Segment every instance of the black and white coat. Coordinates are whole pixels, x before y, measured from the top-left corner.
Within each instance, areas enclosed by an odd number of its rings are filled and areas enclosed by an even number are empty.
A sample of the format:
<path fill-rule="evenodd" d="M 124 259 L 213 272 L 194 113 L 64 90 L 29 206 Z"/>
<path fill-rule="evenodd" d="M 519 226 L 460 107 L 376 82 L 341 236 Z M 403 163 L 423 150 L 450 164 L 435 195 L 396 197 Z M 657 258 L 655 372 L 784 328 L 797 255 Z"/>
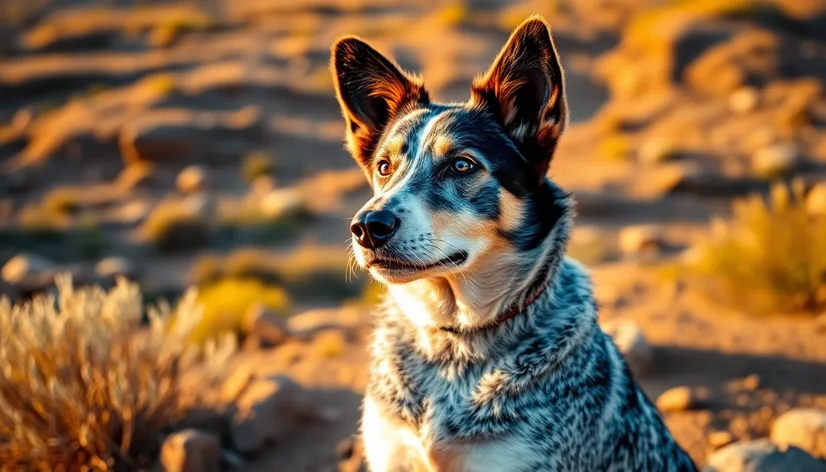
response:
<path fill-rule="evenodd" d="M 582 265 L 566 257 L 559 261 L 548 289 L 521 314 L 494 327 L 466 334 L 443 332 L 423 346 L 422 333 L 391 300 L 379 317 L 372 348 L 371 375 L 364 402 L 362 427 L 368 464 L 371 472 L 400 471 L 499 472 L 576 471 L 696 471 L 693 462 L 675 442 L 654 406 L 635 383 L 623 358 L 609 337 L 597 326 L 597 313 L 589 279 Z"/>

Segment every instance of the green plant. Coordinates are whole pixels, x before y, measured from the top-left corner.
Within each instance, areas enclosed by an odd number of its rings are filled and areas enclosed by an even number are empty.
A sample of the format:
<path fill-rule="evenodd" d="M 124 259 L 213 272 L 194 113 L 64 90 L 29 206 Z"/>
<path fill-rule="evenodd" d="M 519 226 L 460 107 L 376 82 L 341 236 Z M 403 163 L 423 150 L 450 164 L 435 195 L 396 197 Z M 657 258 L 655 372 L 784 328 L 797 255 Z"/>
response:
<path fill-rule="evenodd" d="M 7 299 L 0 300 L 0 450 L 0 470 L 51 470 L 127 471 L 149 466 L 159 450 L 158 436 L 186 417 L 190 408 L 197 406 L 205 387 L 217 385 L 223 376 L 220 369 L 234 350 L 234 343 L 228 339 L 203 351 L 187 345 L 186 340 L 200 315 L 194 292 L 190 292 L 177 307 L 174 326 L 170 324 L 172 309 L 166 305 L 149 310 L 150 328 L 143 328 L 141 322 L 144 312 L 139 287 L 121 280 L 109 293 L 98 287 L 74 289 L 70 278 L 62 276 L 58 279 L 59 301 L 53 296 L 38 296 L 29 304 L 12 306 Z M 200 371 L 196 389 L 183 383 L 184 373 Z"/>
<path fill-rule="evenodd" d="M 260 303 L 276 313 L 284 315 L 288 314 L 291 303 L 287 293 L 279 286 L 267 284 L 253 278 L 229 277 L 220 280 L 201 289 L 198 296 L 198 301 L 203 307 L 203 317 L 192 333 L 191 339 L 195 342 L 201 343 L 227 333 L 240 333 L 244 317 L 252 305 Z"/>
<path fill-rule="evenodd" d="M 805 202 L 805 192 L 802 182 L 794 182 L 790 187 L 780 183 L 773 187 L 768 200 L 755 196 L 736 201 L 733 206 L 733 218 L 729 221 L 717 219 L 712 222 L 710 234 L 698 244 L 690 265 L 696 273 L 706 278 L 706 289 L 715 296 L 723 295 L 752 309 L 779 312 L 816 312 L 826 308 L 826 216 L 808 211 Z"/>
<path fill-rule="evenodd" d="M 242 176 L 247 182 L 251 182 L 259 177 L 272 175 L 275 171 L 275 159 L 268 153 L 262 151 L 260 152 L 254 152 L 245 156 L 242 163 Z M 329 72 L 325 71 L 327 74 L 329 77 Z"/>

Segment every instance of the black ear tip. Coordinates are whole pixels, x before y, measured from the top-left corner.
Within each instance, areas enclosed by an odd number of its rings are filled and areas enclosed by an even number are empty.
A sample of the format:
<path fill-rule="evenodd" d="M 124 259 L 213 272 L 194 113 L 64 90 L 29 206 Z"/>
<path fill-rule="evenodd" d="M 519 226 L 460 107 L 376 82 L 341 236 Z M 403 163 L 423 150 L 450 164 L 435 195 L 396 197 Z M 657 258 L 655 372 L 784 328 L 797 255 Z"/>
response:
<path fill-rule="evenodd" d="M 345 60 L 358 54 L 359 51 L 363 51 L 371 47 L 363 40 L 357 36 L 353 35 L 346 35 L 340 37 L 335 40 L 331 48 L 331 54 L 335 63 L 340 64 Z"/>
<path fill-rule="evenodd" d="M 542 40 L 550 37 L 550 28 L 546 20 L 542 16 L 534 14 L 523 21 L 514 31 L 513 35 L 515 36 L 532 38 Z"/>

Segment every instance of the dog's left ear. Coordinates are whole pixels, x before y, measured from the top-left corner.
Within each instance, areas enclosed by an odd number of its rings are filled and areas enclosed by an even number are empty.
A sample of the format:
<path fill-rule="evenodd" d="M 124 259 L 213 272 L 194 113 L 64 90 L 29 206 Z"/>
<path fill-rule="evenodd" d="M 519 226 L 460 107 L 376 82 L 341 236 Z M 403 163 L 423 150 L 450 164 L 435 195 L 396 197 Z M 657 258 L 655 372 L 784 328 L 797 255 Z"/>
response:
<path fill-rule="evenodd" d="M 421 82 L 405 73 L 393 62 L 364 41 L 354 36 L 346 36 L 337 40 L 332 48 L 331 67 L 337 95 L 347 126 L 347 139 L 348 147 L 353 156 L 362 167 L 368 168 L 379 139 L 386 125 L 395 117 L 400 115 L 406 107 L 414 107 L 427 104 L 429 100 L 428 94 Z"/>
<path fill-rule="evenodd" d="M 567 123 L 568 115 L 563 73 L 548 25 L 541 17 L 535 16 L 526 20 L 515 30 L 487 73 L 474 81 L 471 94 L 471 103 L 485 108 L 493 114 L 513 140 L 535 167 L 541 181 L 545 175 L 557 143 Z"/>

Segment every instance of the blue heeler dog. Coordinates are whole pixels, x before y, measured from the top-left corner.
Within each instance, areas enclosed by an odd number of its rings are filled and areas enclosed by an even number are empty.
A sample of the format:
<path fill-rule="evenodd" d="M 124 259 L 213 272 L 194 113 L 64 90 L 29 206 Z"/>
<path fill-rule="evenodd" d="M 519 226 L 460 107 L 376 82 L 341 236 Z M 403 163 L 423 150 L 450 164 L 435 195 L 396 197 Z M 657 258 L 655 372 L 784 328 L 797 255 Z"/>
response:
<path fill-rule="evenodd" d="M 636 384 L 614 343 L 600 330 L 589 278 L 582 266 L 564 255 L 573 218 L 570 196 L 546 177 L 547 170 L 568 119 L 564 76 L 546 21 L 533 16 L 517 28 L 486 74 L 473 81 L 469 102 L 454 104 L 434 104 L 422 83 L 357 37 L 342 37 L 332 47 L 332 70 L 347 129 L 347 146 L 367 177 L 375 194 L 353 218 L 351 228 L 356 261 L 390 289 L 386 305 L 378 318 L 372 349 L 371 375 L 363 406 L 362 428 L 368 465 L 371 471 L 529 472 L 542 471 L 697 471 L 689 456 L 677 445 L 651 402 Z"/>

